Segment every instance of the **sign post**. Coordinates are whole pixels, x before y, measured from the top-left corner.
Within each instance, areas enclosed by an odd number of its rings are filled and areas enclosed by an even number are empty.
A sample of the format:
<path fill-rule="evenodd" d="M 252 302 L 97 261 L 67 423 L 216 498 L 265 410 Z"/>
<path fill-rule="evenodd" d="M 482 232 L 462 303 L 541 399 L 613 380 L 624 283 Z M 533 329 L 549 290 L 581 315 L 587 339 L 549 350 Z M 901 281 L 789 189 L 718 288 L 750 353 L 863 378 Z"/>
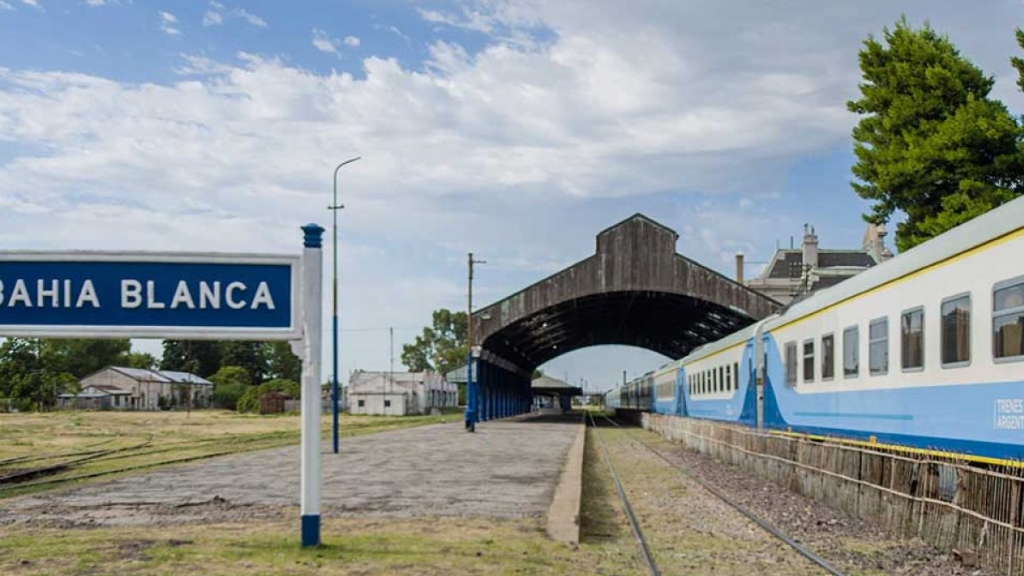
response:
<path fill-rule="evenodd" d="M 320 381 L 322 306 L 322 235 L 325 229 L 315 224 L 310 224 L 302 228 L 305 234 L 302 260 L 303 310 L 303 340 L 291 343 L 296 353 L 303 361 L 301 404 L 301 488 L 300 503 L 302 547 L 320 546 L 320 492 L 322 477 L 320 447 L 321 396 Z"/>
<path fill-rule="evenodd" d="M 0 337 L 97 338 L 171 338 L 176 339 L 288 341 L 303 363 L 301 408 L 301 542 L 303 547 L 320 545 L 320 492 L 322 476 L 320 458 L 320 389 L 322 286 L 322 227 L 311 223 L 305 227 L 303 256 L 199 253 L 94 252 L 48 252 L 20 251 L 0 252 Z"/>

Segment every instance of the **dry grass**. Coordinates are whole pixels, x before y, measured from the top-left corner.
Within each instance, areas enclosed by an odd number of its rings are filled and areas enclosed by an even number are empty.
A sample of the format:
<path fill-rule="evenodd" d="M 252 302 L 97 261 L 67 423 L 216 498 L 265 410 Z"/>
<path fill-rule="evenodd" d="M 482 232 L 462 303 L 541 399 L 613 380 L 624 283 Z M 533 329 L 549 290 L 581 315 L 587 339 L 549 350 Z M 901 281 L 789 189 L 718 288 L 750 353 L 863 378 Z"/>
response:
<path fill-rule="evenodd" d="M 545 538 L 540 520 L 503 521 L 488 519 L 423 518 L 411 520 L 353 519 L 324 520 L 322 548 L 303 550 L 298 546 L 298 518 L 287 522 L 176 526 L 172 527 L 75 530 L 33 530 L 0 528 L 0 573 L 21 576 L 37 575 L 136 574 L 154 575 L 215 574 L 226 576 L 260 574 L 368 575 L 372 574 L 445 575 L 493 575 L 600 574 L 595 556 L 580 550 L 574 551 Z"/>

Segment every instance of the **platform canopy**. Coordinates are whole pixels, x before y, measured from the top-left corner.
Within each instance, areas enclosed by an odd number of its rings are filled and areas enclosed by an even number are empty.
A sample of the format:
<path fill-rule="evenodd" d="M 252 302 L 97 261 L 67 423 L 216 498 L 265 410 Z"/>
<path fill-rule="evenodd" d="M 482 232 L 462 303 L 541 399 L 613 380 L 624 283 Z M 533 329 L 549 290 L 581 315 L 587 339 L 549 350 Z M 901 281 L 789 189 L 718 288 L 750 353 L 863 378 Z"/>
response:
<path fill-rule="evenodd" d="M 597 234 L 596 253 L 559 272 L 472 314 L 474 345 L 480 347 L 484 356 L 498 358 L 525 374 L 555 357 L 580 348 L 605 344 L 633 345 L 651 350 L 674 359 L 684 356 L 696 347 L 715 340 L 780 310 L 782 304 L 676 252 L 677 232 L 639 213 Z"/>

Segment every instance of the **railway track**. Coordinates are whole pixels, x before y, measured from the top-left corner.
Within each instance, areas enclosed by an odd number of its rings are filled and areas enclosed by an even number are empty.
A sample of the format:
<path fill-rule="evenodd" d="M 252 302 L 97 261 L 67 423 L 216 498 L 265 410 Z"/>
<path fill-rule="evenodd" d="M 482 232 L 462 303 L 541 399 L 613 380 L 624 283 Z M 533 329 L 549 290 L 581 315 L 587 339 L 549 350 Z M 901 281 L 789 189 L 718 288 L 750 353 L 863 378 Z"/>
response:
<path fill-rule="evenodd" d="M 660 576 L 660 572 L 657 566 L 649 545 L 645 537 L 611 460 L 606 450 L 600 430 L 591 412 L 589 416 L 599 442 L 599 447 L 614 482 L 618 494 L 630 523 L 633 534 L 639 546 L 648 571 L 651 576 Z"/>
<path fill-rule="evenodd" d="M 731 499 L 713 486 L 705 482 L 671 460 L 660 451 L 632 434 L 626 433 L 631 443 L 638 445 L 721 501 L 747 518 L 774 538 L 784 543 L 805 558 L 833 576 L 845 576 L 847 575 L 810 550 L 797 542 L 778 528 Z M 618 491 L 634 529 L 634 533 L 641 545 L 649 571 L 653 575 L 659 573 L 650 550 L 649 544 L 643 536 L 638 523 L 608 456 L 596 417 L 590 413 L 591 421 L 597 433 L 601 450 L 612 474 Z M 618 422 L 602 413 L 601 418 L 621 430 L 625 430 Z"/>

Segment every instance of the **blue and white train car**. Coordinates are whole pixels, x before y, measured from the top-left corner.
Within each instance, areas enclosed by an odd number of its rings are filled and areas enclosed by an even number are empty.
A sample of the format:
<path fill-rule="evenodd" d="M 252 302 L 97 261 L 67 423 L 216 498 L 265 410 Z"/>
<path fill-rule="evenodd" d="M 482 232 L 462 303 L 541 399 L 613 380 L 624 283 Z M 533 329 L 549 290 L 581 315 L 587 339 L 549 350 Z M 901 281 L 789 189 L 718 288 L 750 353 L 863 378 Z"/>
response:
<path fill-rule="evenodd" d="M 682 383 L 681 391 L 686 414 L 690 416 L 752 425 L 756 424 L 756 387 L 750 373 L 753 356 L 753 337 L 756 327 L 748 327 L 711 344 L 700 347 L 680 361 Z"/>
<path fill-rule="evenodd" d="M 1018 199 L 956 228 L 878 266 L 796 304 L 764 324 L 765 372 L 764 425 L 772 428 L 876 440 L 880 442 L 1002 459 L 1024 459 L 1024 199 Z"/>
<path fill-rule="evenodd" d="M 654 371 L 652 376 L 653 394 L 653 405 L 652 410 L 657 413 L 680 415 L 684 414 L 678 388 L 681 386 L 681 371 L 679 362 L 675 361 L 666 364 Z"/>
<path fill-rule="evenodd" d="M 850 279 L 789 306 L 783 312 L 705 346 L 610 393 L 639 399 L 621 407 L 690 416 L 807 434 L 835 436 L 892 445 L 956 453 L 980 462 L 1024 460 L 1024 198 L 1017 199 Z M 642 390 L 651 390 L 657 399 L 643 403 Z M 669 398 L 673 373 L 676 384 Z"/>

